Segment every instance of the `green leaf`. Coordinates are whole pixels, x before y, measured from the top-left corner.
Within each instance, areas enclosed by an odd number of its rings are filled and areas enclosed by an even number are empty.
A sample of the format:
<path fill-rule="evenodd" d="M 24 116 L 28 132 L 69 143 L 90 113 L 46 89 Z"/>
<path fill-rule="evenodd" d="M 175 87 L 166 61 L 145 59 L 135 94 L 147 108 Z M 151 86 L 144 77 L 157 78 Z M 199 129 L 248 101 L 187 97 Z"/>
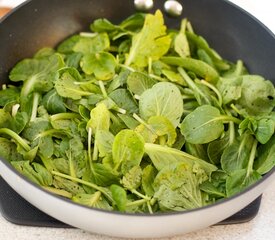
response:
<path fill-rule="evenodd" d="M 126 209 L 127 197 L 126 191 L 121 187 L 113 184 L 110 188 L 114 202 L 118 209 L 123 212 Z"/>
<path fill-rule="evenodd" d="M 139 106 L 141 117 L 146 120 L 153 116 L 163 116 L 167 118 L 176 128 L 180 121 L 180 119 L 183 113 L 183 103 L 179 89 L 171 83 L 162 82 L 156 84 L 150 89 L 146 90 L 140 97 Z"/>
<path fill-rule="evenodd" d="M 154 80 L 147 75 L 143 73 L 139 72 L 133 72 L 128 76 L 127 83 L 128 89 L 133 93 L 139 95 L 140 95 L 145 91 L 151 88 L 158 82 Z"/>
<path fill-rule="evenodd" d="M 120 30 L 121 29 L 117 26 L 111 23 L 108 19 L 102 18 L 98 19 L 97 19 L 90 25 L 90 29 L 94 32 L 111 32 L 116 30 Z"/>
<path fill-rule="evenodd" d="M 88 123 L 87 124 L 87 128 L 92 128 L 93 133 L 95 133 L 100 130 L 106 130 L 108 131 L 110 127 L 110 113 L 105 104 L 99 103 L 96 107 L 91 110 L 90 115 L 90 119 Z"/>
<path fill-rule="evenodd" d="M 163 75 L 172 82 L 175 83 L 179 84 L 180 85 L 185 86 L 187 85 L 185 81 L 181 75 L 171 70 L 165 69 L 163 69 L 162 72 Z"/>
<path fill-rule="evenodd" d="M 194 73 L 198 76 L 203 78 L 204 79 L 209 82 L 215 83 L 218 81 L 219 75 L 217 71 L 212 67 L 206 63 L 200 60 L 184 57 L 186 58 L 176 57 L 162 57 L 161 60 L 165 63 L 170 65 L 182 67 L 185 69 Z"/>
<path fill-rule="evenodd" d="M 71 193 L 74 195 L 81 194 L 85 194 L 85 192 L 83 188 L 78 184 L 77 183 L 67 179 L 56 176 L 54 176 L 53 182 L 53 186 L 58 189 L 61 189 Z"/>
<path fill-rule="evenodd" d="M 110 47 L 110 41 L 108 35 L 105 33 L 101 33 L 99 34 L 95 34 L 95 36 L 93 37 L 80 37 L 73 47 L 73 51 L 75 52 L 79 52 L 85 54 L 93 54 L 98 53 L 107 49 Z"/>
<path fill-rule="evenodd" d="M 62 75 L 55 83 L 55 90 L 57 91 L 58 95 L 65 98 L 69 98 L 74 100 L 78 100 L 82 98 L 84 96 L 90 96 L 92 93 L 82 90 L 80 86 L 76 84 L 77 80 L 68 72 L 66 72 L 62 74 Z"/>
<path fill-rule="evenodd" d="M 100 191 L 98 191 L 93 194 L 78 194 L 72 197 L 72 201 L 76 202 L 76 203 L 84 205 L 90 207 L 107 210 L 113 210 L 112 208 L 106 200 L 106 199 L 102 197 L 102 195 Z"/>
<path fill-rule="evenodd" d="M 247 75 L 242 77 L 243 78 L 242 85 L 242 91 L 241 98 L 236 102 L 239 104 L 244 108 L 247 113 L 253 116 L 268 114 L 274 109 L 275 105 L 275 90 L 273 84 L 269 81 L 264 79 L 263 77 L 255 75 Z"/>
<path fill-rule="evenodd" d="M 18 152 L 16 148 L 17 148 L 16 144 L 9 140 L 5 138 L 0 137 L 0 157 L 6 160 L 11 162 L 12 161 L 21 161 L 23 160 L 23 156 L 19 153 Z"/>
<path fill-rule="evenodd" d="M 254 165 L 255 168 L 258 173 L 262 175 L 268 173 L 275 165 L 275 137 L 273 134 L 272 138 L 264 145 L 261 145 L 258 149 L 258 157 L 255 162 Z"/>
<path fill-rule="evenodd" d="M 248 187 L 256 182 L 261 179 L 261 175 L 255 171 L 248 175 L 246 169 L 242 169 L 234 172 L 227 178 L 226 185 L 226 192 L 228 197 L 236 194 L 239 193 Z"/>
<path fill-rule="evenodd" d="M 29 120 L 28 114 L 24 112 L 17 112 L 17 114 L 13 117 L 11 119 L 9 124 L 9 128 L 18 134 L 19 134 L 23 131 L 27 124 Z"/>
<path fill-rule="evenodd" d="M 217 139 L 209 143 L 207 147 L 207 154 L 209 159 L 211 163 L 217 165 L 220 163 L 222 155 L 224 151 L 229 144 L 229 137 L 227 133 L 221 139 Z"/>
<path fill-rule="evenodd" d="M 20 92 L 19 88 L 13 87 L 9 87 L 11 88 L 4 89 L 0 91 L 0 107 L 4 107 L 5 105 L 9 103 L 18 102 L 19 100 Z"/>
<path fill-rule="evenodd" d="M 46 92 L 50 91 L 53 87 L 53 83 L 57 77 L 57 71 L 64 66 L 63 60 L 60 54 L 54 54 L 48 58 L 34 59 L 27 59 L 23 60 L 16 65 L 11 71 L 9 76 L 11 81 L 17 82 L 20 81 L 25 81 L 21 91 L 21 99 L 27 96 L 34 91 L 39 92 Z"/>
<path fill-rule="evenodd" d="M 169 49 L 171 41 L 170 37 L 166 33 L 166 26 L 164 25 L 164 21 L 162 13 L 158 10 L 155 15 L 149 14 L 146 15 L 145 22 L 143 27 L 141 31 L 133 37 L 132 41 L 132 45 L 130 49 L 129 55 L 127 57 L 126 61 L 126 65 L 130 65 L 133 64 L 139 67 L 147 67 L 149 58 L 153 60 L 157 60 L 165 54 L 166 54 Z"/>
<path fill-rule="evenodd" d="M 52 185 L 52 180 L 53 182 L 52 176 L 43 166 L 37 163 L 34 163 L 30 164 L 29 161 L 14 161 L 10 163 L 15 167 L 15 169 L 32 181 L 37 184 L 40 185 L 44 186 L 48 186 Z"/>
<path fill-rule="evenodd" d="M 188 169 L 185 164 L 181 163 L 176 164 L 168 165 L 159 172 L 155 179 L 154 183 L 154 187 L 156 192 L 154 196 L 157 199 L 161 209 L 166 210 L 180 211 L 185 210 L 201 207 L 205 205 L 199 186 L 200 183 L 193 172 Z"/>
<path fill-rule="evenodd" d="M 73 49 L 76 44 L 81 38 L 81 36 L 79 35 L 74 35 L 70 37 L 61 42 L 59 46 L 58 44 L 57 50 L 58 52 L 68 54 L 73 52 Z"/>
<path fill-rule="evenodd" d="M 174 44 L 175 52 L 181 57 L 189 57 L 191 53 L 190 54 L 190 49 L 189 44 L 185 31 L 187 23 L 187 19 L 183 19 L 181 23 L 181 29 L 179 33 L 177 35 L 175 39 Z"/>
<path fill-rule="evenodd" d="M 217 84 L 217 87 L 220 92 L 221 92 L 224 104 L 227 104 L 237 100 L 241 98 L 242 92 L 242 79 L 241 77 L 237 77 L 235 78 L 220 78 Z"/>
<path fill-rule="evenodd" d="M 170 121 L 166 118 L 162 116 L 152 116 L 154 117 L 150 117 L 148 121 L 149 126 L 153 129 L 153 132 L 157 134 L 159 137 L 163 136 L 167 136 L 167 140 L 166 143 L 168 146 L 172 146 L 175 143 L 177 135 L 176 131 L 174 127 Z"/>
<path fill-rule="evenodd" d="M 274 134 L 275 130 L 275 122 L 271 119 L 267 119 L 263 118 L 258 121 L 257 128 L 255 135 L 257 140 L 262 144 L 266 144 Z"/>
<path fill-rule="evenodd" d="M 5 128 L 9 126 L 11 119 L 12 118 L 10 114 L 4 110 L 2 109 L 0 109 L 0 128 Z"/>
<path fill-rule="evenodd" d="M 186 116 L 183 121 L 181 125 L 181 132 L 184 136 L 187 141 L 194 144 L 201 144 L 208 143 L 220 137 L 224 130 L 223 119 L 218 109 L 214 107 L 208 105 L 204 105 L 197 108 L 191 113 Z"/>
<path fill-rule="evenodd" d="M 112 154 L 112 147 L 114 140 L 114 135 L 108 131 L 104 130 L 98 130 L 96 134 L 97 144 L 98 149 L 99 151 L 99 155 L 100 157 L 104 157 Z"/>
<path fill-rule="evenodd" d="M 84 56 L 80 64 L 84 72 L 89 75 L 94 74 L 97 79 L 100 80 L 109 80 L 114 77 L 116 65 L 117 65 L 115 57 L 111 54 L 106 52 L 97 52 L 99 53 L 92 54 L 88 54 Z"/>
<path fill-rule="evenodd" d="M 66 112 L 66 108 L 62 98 L 60 95 L 58 95 L 56 90 L 54 89 L 49 92 L 43 97 L 42 103 L 47 110 L 49 114 L 55 114 L 59 113 Z"/>
<path fill-rule="evenodd" d="M 253 138 L 250 134 L 245 134 L 241 140 L 242 141 L 237 141 L 237 140 L 232 144 L 225 148 L 223 153 L 221 157 L 221 165 L 223 170 L 230 174 L 231 173 L 237 170 L 243 169 L 247 167 L 248 162 L 252 144 L 253 142 Z"/>
<path fill-rule="evenodd" d="M 155 192 L 153 187 L 153 183 L 158 172 L 157 171 L 152 165 L 148 165 L 143 169 L 142 174 L 142 188 L 144 191 L 146 195 L 151 197 L 153 196 Z"/>
<path fill-rule="evenodd" d="M 132 117 L 128 115 L 124 114 L 118 114 L 118 116 L 124 123 L 128 128 L 134 130 L 139 124 L 139 122 L 137 121 Z"/>
<path fill-rule="evenodd" d="M 126 173 L 135 166 L 139 166 L 140 163 L 142 159 L 144 152 L 144 142 L 141 136 L 132 130 L 123 130 L 118 133 L 115 137 L 115 139 L 113 145 L 113 160 L 115 164 L 115 169 L 118 169 L 121 165 L 121 169 L 122 173 Z"/>
<path fill-rule="evenodd" d="M 195 168 L 198 166 L 205 171 L 206 175 L 210 176 L 212 172 L 216 170 L 217 168 L 216 166 L 206 162 L 206 161 L 202 160 L 184 152 L 173 148 L 165 147 L 167 146 L 162 146 L 155 144 L 146 143 L 145 146 L 145 151 L 149 156 L 157 170 L 161 170 L 166 166 L 171 165 L 177 163 L 182 163 L 191 168 Z"/>
<path fill-rule="evenodd" d="M 138 111 L 138 107 L 131 94 L 130 93 L 127 89 L 117 89 L 109 94 L 109 96 L 117 105 L 119 107 L 126 110 L 128 114 L 129 113 L 137 113 Z"/>
<path fill-rule="evenodd" d="M 106 187 L 107 187 L 113 184 L 119 183 L 119 179 L 117 174 L 110 168 L 100 163 L 93 163 L 89 170 L 87 167 L 87 170 L 84 175 L 83 179 L 87 181 L 92 182 L 99 186 Z"/>
<path fill-rule="evenodd" d="M 142 178 L 142 170 L 140 166 L 135 166 L 127 172 L 123 177 L 121 181 L 121 184 L 127 189 L 131 191 L 134 190 L 138 189 L 140 187 Z"/>

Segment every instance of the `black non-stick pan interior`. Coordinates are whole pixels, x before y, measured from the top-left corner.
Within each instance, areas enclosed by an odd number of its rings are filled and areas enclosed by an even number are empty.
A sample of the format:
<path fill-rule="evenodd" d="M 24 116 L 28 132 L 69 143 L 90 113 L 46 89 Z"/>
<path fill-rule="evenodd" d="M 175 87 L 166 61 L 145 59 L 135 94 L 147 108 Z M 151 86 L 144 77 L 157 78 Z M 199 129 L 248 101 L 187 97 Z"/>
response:
<path fill-rule="evenodd" d="M 2 83 L 7 81 L 7 75 L 12 66 L 21 59 L 26 57 L 30 57 L 39 49 L 43 47 L 54 47 L 61 41 L 72 34 L 89 28 L 89 24 L 96 18 L 104 17 L 109 19 L 114 22 L 118 22 L 124 19 L 135 11 L 134 5 L 134 1 L 128 0 L 83 0 L 79 1 L 71 0 L 34 0 L 26 3 L 1 22 L 0 29 L 1 42 L 0 47 L 0 80 Z M 214 48 L 225 58 L 232 61 L 239 59 L 243 59 L 251 72 L 263 75 L 265 78 L 275 81 L 275 76 L 274 60 L 275 52 L 274 40 L 271 34 L 256 20 L 252 18 L 248 18 L 244 12 L 240 11 L 229 2 L 225 4 L 223 0 L 184 0 L 180 1 L 184 8 L 182 17 L 186 17 L 190 19 L 196 32 L 204 36 Z M 180 18 L 166 18 L 166 21 L 170 27 L 177 27 L 180 23 Z M 154 1 L 155 5 L 153 11 L 157 9 L 163 9 L 164 1 Z"/>

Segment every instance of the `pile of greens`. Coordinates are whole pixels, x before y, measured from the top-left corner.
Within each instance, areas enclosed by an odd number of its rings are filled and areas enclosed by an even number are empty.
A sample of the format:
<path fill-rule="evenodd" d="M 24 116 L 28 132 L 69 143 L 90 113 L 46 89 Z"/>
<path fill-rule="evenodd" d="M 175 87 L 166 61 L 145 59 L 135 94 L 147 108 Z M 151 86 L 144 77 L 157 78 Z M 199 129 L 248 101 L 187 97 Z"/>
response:
<path fill-rule="evenodd" d="M 80 204 L 102 209 L 138 213 L 150 213 L 168 211 L 179 211 L 197 208 L 210 204 L 238 193 L 257 181 L 275 166 L 275 138 L 274 134 L 275 122 L 275 91 L 272 83 L 257 75 L 250 75 L 241 60 L 234 64 L 221 58 L 208 44 L 205 39 L 195 33 L 189 21 L 184 19 L 179 30 L 167 29 L 161 11 L 156 11 L 155 15 L 137 13 L 116 26 L 106 19 L 97 19 L 91 25 L 91 31 L 72 36 L 61 43 L 56 49 L 44 48 L 37 52 L 33 58 L 20 61 L 12 70 L 9 76 L 14 85 L 3 85 L 0 94 L 0 156 L 7 160 L 22 174 L 45 189 Z"/>

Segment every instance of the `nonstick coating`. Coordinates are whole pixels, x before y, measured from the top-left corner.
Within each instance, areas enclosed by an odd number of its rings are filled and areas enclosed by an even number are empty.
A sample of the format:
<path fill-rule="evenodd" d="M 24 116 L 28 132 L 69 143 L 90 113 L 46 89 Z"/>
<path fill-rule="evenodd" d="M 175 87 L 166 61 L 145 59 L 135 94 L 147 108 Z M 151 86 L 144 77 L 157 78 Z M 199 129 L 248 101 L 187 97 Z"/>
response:
<path fill-rule="evenodd" d="M 0 48 L 0 82 L 6 82 L 9 70 L 21 59 L 26 57 L 30 57 L 39 49 L 46 46 L 53 47 L 70 35 L 76 32 L 89 29 L 89 24 L 96 18 L 104 17 L 109 19 L 114 22 L 118 22 L 124 19 L 135 11 L 133 1 L 129 0 L 83 0 L 79 1 L 73 0 L 37 0 L 28 2 L 23 6 L 15 11 L 1 23 L 0 28 L 1 43 Z M 269 32 L 254 18 L 250 18 L 231 4 L 222 0 L 183 0 L 182 3 L 184 8 L 183 17 L 187 17 L 191 21 L 196 32 L 204 36 L 209 42 L 223 57 L 232 61 L 243 59 L 251 72 L 259 74 L 270 80 L 275 81 L 275 74 L 274 61 L 275 53 L 274 36 Z M 181 19 L 172 19 L 166 18 L 169 27 L 178 27 Z M 163 9 L 163 1 L 155 1 L 155 9 Z"/>

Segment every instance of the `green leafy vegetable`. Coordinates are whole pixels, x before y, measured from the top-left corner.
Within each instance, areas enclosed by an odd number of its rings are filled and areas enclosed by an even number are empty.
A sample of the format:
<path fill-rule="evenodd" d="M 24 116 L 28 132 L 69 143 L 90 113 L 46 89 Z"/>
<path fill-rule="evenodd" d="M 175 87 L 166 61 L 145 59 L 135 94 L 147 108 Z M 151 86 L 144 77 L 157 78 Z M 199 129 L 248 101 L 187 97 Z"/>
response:
<path fill-rule="evenodd" d="M 137 13 L 116 24 L 106 19 L 95 19 L 90 26 L 91 32 L 83 32 L 70 36 L 59 44 L 55 49 L 47 47 L 40 50 L 31 58 L 21 60 L 10 70 L 9 77 L 12 83 L 2 84 L 0 91 L 0 157 L 8 161 L 15 169 L 33 182 L 49 192 L 69 199 L 76 203 L 93 208 L 133 213 L 150 213 L 169 211 L 183 211 L 202 207 L 222 200 L 240 192 L 256 182 L 275 168 L 275 137 L 275 92 L 274 85 L 263 77 L 250 74 L 241 60 L 234 63 L 222 58 L 207 42 L 203 37 L 194 32 L 188 19 L 182 19 L 180 29 L 167 29 L 162 12 L 158 10 L 153 14 Z"/>

